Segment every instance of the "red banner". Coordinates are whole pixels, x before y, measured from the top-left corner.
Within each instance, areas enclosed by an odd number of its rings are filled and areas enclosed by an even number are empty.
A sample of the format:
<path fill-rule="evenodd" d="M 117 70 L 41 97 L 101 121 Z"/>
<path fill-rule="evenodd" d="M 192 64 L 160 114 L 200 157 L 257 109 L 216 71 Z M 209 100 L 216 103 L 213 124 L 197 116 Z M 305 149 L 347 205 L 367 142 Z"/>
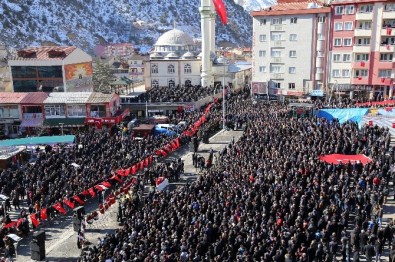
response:
<path fill-rule="evenodd" d="M 47 218 L 47 208 L 44 208 L 40 210 L 40 219 L 42 220 L 46 220 Z"/>
<path fill-rule="evenodd" d="M 77 195 L 73 197 L 74 200 L 81 205 L 85 204 L 84 203 L 84 201 Z"/>
<path fill-rule="evenodd" d="M 94 197 L 96 196 L 96 191 L 95 193 L 94 188 L 89 188 L 88 191 L 91 196 Z"/>
<path fill-rule="evenodd" d="M 64 203 L 65 204 L 72 209 L 76 208 L 75 207 L 75 206 L 74 202 L 71 201 L 67 199 L 66 199 L 63 201 Z"/>
<path fill-rule="evenodd" d="M 113 175 L 110 179 L 116 180 L 117 182 L 122 183 L 122 181 L 117 175 Z"/>
<path fill-rule="evenodd" d="M 327 163 L 334 164 L 339 164 L 343 163 L 344 164 L 357 162 L 358 161 L 362 163 L 362 164 L 366 164 L 372 162 L 372 159 L 371 159 L 363 154 L 353 155 L 335 154 L 332 154 L 328 155 L 320 156 L 319 159 Z"/>
<path fill-rule="evenodd" d="M 12 228 L 16 226 L 17 224 L 17 222 L 15 221 L 11 221 L 11 222 L 7 224 L 2 228 Z"/>
<path fill-rule="evenodd" d="M 132 176 L 133 175 L 135 175 L 138 171 L 138 169 L 137 164 L 134 164 L 131 169 Z"/>
<path fill-rule="evenodd" d="M 116 172 L 118 175 L 123 176 L 128 176 L 126 174 L 126 170 L 122 169 L 118 169 Z"/>
<path fill-rule="evenodd" d="M 110 182 L 106 181 L 105 181 L 100 184 L 106 187 L 109 188 L 112 186 Z"/>

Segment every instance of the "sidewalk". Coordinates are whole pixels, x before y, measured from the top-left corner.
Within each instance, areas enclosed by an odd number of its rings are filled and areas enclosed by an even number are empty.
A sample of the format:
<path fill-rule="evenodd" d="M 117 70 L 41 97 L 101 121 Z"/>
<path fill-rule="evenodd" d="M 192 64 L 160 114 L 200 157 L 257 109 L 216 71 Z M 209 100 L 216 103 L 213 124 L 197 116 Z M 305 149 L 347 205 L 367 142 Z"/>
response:
<path fill-rule="evenodd" d="M 82 251 L 77 248 L 77 233 L 73 231 L 72 219 L 72 215 L 58 217 L 55 221 L 48 221 L 43 229 L 46 234 L 46 240 L 45 245 L 46 253 L 46 257 L 44 261 L 63 261 L 68 262 L 77 261 Z M 119 227 L 116 217 L 118 206 L 118 202 L 109 208 L 107 212 L 92 224 L 87 226 L 85 236 L 94 246 L 99 238 Z M 191 182 L 196 179 L 198 175 L 192 163 L 192 153 L 187 145 L 182 147 L 161 162 L 171 161 L 180 158 L 184 161 L 184 168 L 185 174 L 181 176 L 180 182 L 170 184 L 176 186 L 180 186 L 188 182 Z M 200 143 L 198 154 L 203 156 L 207 159 L 211 147 L 216 154 L 229 143 L 234 136 L 236 142 L 243 133 L 242 131 L 221 131 L 209 139 L 210 143 L 206 144 Z M 30 254 L 30 248 L 31 236 L 20 241 L 17 250 L 17 257 L 16 261 L 20 262 L 31 261 Z M 97 208 L 98 204 L 96 200 L 85 207 L 87 213 Z"/>

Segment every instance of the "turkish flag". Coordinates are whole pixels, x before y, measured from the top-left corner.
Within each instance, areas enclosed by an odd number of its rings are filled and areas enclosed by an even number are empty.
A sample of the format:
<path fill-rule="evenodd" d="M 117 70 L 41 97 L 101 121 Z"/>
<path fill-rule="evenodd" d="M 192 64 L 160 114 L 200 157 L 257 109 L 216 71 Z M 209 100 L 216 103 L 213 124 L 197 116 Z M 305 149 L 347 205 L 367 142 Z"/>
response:
<path fill-rule="evenodd" d="M 392 128 L 395 128 L 395 122 L 392 123 Z"/>
<path fill-rule="evenodd" d="M 129 176 L 131 172 L 131 168 L 129 168 L 125 170 L 125 175 L 128 176 Z"/>
<path fill-rule="evenodd" d="M 90 195 L 90 194 L 89 190 L 85 190 L 80 194 L 85 195 Z"/>
<path fill-rule="evenodd" d="M 363 68 L 365 65 L 365 61 L 361 61 L 360 64 Z"/>
<path fill-rule="evenodd" d="M 7 224 L 2 228 L 12 228 L 16 226 L 17 224 L 17 222 L 15 221 L 11 221 L 11 222 Z"/>
<path fill-rule="evenodd" d="M 110 178 L 116 180 L 117 182 L 122 183 L 122 180 L 116 175 L 114 175 Z"/>
<path fill-rule="evenodd" d="M 139 170 L 143 170 L 144 168 L 144 160 L 141 160 L 139 163 Z"/>
<path fill-rule="evenodd" d="M 46 220 L 47 218 L 47 208 L 43 208 L 45 209 L 40 210 L 40 219 L 42 220 Z"/>
<path fill-rule="evenodd" d="M 223 0 L 213 0 L 214 5 L 217 13 L 219 16 L 223 24 L 227 24 L 227 19 L 226 8 L 224 4 Z"/>
<path fill-rule="evenodd" d="M 358 80 L 362 80 L 362 77 L 360 76 L 359 75 Z"/>
<path fill-rule="evenodd" d="M 134 176 L 137 172 L 138 170 L 138 168 L 137 164 L 134 164 L 131 169 L 131 172 Z"/>
<path fill-rule="evenodd" d="M 381 79 L 382 84 L 383 83 L 385 82 L 385 78 L 383 76 Z"/>
<path fill-rule="evenodd" d="M 390 50 L 390 45 L 386 45 L 386 49 L 389 50 Z"/>
<path fill-rule="evenodd" d="M 64 215 L 67 213 L 66 211 L 61 204 L 62 203 L 58 203 L 54 205 L 53 204 L 53 208 L 59 212 L 60 213 Z"/>
<path fill-rule="evenodd" d="M 77 195 L 72 197 L 74 198 L 73 199 L 81 205 L 85 204 L 84 203 L 84 201 Z"/>
<path fill-rule="evenodd" d="M 150 155 L 149 158 L 149 163 L 152 164 L 153 160 L 153 155 Z"/>
<path fill-rule="evenodd" d="M 72 209 L 74 209 L 75 205 L 74 202 L 71 201 L 67 199 L 66 199 L 63 201 L 64 203 L 65 204 Z"/>
<path fill-rule="evenodd" d="M 148 167 L 149 163 L 149 158 L 148 157 L 144 159 L 144 167 Z"/>
<path fill-rule="evenodd" d="M 373 121 L 369 121 L 368 124 L 369 126 L 373 126 Z"/>
<path fill-rule="evenodd" d="M 118 174 L 122 176 L 126 176 L 126 170 L 123 169 L 119 169 L 115 172 Z"/>
<path fill-rule="evenodd" d="M 30 215 L 30 217 L 31 221 L 34 226 L 34 227 L 38 227 L 39 223 L 39 222 L 37 218 L 36 213 L 34 213 Z"/>
<path fill-rule="evenodd" d="M 177 146 L 178 149 L 180 146 L 179 138 L 177 138 L 176 137 L 175 142 Z"/>
<path fill-rule="evenodd" d="M 387 28 L 386 31 L 387 35 L 391 35 L 392 31 L 392 28 Z"/>
<path fill-rule="evenodd" d="M 105 181 L 100 184 L 106 187 L 109 188 L 111 187 L 111 183 L 107 181 Z"/>
<path fill-rule="evenodd" d="M 88 191 L 91 196 L 94 197 L 96 196 L 96 193 L 93 188 L 89 188 Z"/>
<path fill-rule="evenodd" d="M 98 191 L 101 191 L 109 189 L 105 186 L 101 184 L 94 186 Z"/>

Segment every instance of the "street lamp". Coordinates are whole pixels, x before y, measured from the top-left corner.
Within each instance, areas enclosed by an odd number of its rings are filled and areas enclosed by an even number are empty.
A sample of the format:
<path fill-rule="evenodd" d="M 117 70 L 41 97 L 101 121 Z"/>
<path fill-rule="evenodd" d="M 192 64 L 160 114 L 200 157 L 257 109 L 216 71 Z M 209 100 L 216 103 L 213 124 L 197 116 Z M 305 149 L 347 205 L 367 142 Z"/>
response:
<path fill-rule="evenodd" d="M 225 81 L 226 67 L 228 62 L 226 58 L 222 56 L 217 59 L 217 63 L 222 64 L 223 66 L 223 84 L 222 82 L 223 88 L 223 125 L 222 127 L 225 131 L 226 125 L 225 127 L 226 109 L 225 91 L 226 90 L 225 85 Z"/>

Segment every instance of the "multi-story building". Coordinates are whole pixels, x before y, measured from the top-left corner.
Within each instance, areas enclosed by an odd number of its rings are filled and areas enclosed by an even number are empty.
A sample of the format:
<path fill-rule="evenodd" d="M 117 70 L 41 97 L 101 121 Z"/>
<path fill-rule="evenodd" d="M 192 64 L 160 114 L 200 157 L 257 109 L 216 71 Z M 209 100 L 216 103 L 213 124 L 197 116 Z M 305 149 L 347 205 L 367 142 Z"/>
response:
<path fill-rule="evenodd" d="M 13 87 L 12 90 L 15 92 L 33 92 L 42 91 L 46 92 L 59 91 L 71 92 L 72 91 L 92 91 L 93 88 L 92 77 L 93 72 L 92 67 L 92 57 L 80 49 L 73 46 L 64 47 L 56 46 L 43 46 L 41 47 L 33 47 L 20 50 L 8 62 L 8 66 L 10 67 Z"/>
<path fill-rule="evenodd" d="M 352 0 L 335 0 L 331 2 L 331 29 L 330 31 L 331 41 L 329 46 L 330 50 L 330 56 L 328 60 L 330 67 L 330 75 L 328 75 L 329 91 L 333 93 L 346 94 L 351 97 L 380 98 L 393 97 L 393 91 L 392 89 L 394 76 L 395 18 L 395 3 L 383 0 L 366 0 L 362 1 Z"/>
<path fill-rule="evenodd" d="M 329 22 L 330 8 L 311 2 L 303 1 L 293 1 L 279 0 L 278 4 L 264 10 L 252 12 L 253 20 L 253 57 L 252 80 L 254 87 L 254 83 L 259 83 L 270 88 L 279 94 L 290 96 L 298 96 L 310 94 L 315 94 L 322 95 L 326 82 L 326 69 L 327 43 L 329 28 Z"/>
<path fill-rule="evenodd" d="M 133 45 L 129 43 L 111 43 L 113 44 L 99 45 L 95 46 L 94 51 L 95 56 L 99 57 L 108 58 L 114 57 L 119 58 L 124 58 L 129 57 L 133 55 L 135 51 Z"/>

